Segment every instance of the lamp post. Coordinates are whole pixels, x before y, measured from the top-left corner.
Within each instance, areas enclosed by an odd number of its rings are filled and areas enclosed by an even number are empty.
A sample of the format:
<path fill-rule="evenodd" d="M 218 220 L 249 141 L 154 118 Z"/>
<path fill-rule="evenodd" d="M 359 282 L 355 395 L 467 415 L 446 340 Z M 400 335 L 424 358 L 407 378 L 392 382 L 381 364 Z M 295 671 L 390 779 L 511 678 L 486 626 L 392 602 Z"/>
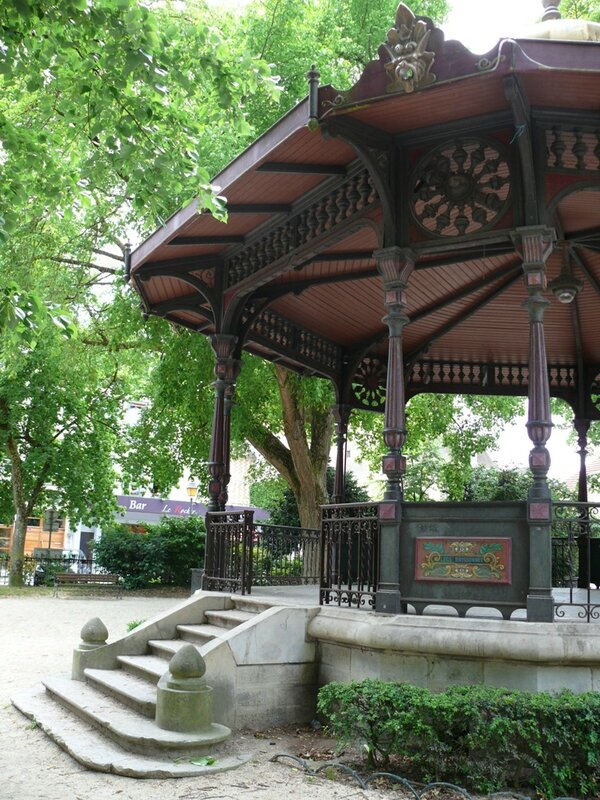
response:
<path fill-rule="evenodd" d="M 186 490 L 189 498 L 190 498 L 190 503 L 189 516 L 192 517 L 193 506 L 197 493 L 198 487 L 195 481 L 190 477 Z"/>

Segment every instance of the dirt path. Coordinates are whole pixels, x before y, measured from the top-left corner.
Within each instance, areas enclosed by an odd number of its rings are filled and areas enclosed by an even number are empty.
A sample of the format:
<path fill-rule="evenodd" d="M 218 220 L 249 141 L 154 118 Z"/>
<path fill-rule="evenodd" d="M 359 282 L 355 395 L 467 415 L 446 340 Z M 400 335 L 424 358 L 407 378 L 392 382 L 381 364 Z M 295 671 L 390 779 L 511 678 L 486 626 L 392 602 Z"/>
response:
<path fill-rule="evenodd" d="M 307 798 L 318 800 L 342 800 L 346 798 L 375 800 L 387 796 L 377 791 L 361 791 L 358 786 L 333 783 L 325 779 L 313 778 L 287 765 L 272 763 L 268 760 L 275 752 L 300 753 L 311 739 L 302 733 L 278 731 L 266 737 L 256 738 L 251 734 L 237 735 L 241 751 L 254 753 L 252 760 L 241 769 L 204 778 L 165 780 L 140 780 L 88 771 L 67 755 L 11 706 L 10 696 L 18 690 L 33 687 L 44 675 L 69 673 L 72 648 L 79 642 L 79 630 L 90 617 L 99 616 L 108 628 L 111 640 L 123 636 L 130 620 L 149 619 L 179 602 L 171 598 L 124 598 L 120 600 L 97 598 L 0 598 L 0 661 L 2 680 L 0 688 L 0 800 L 159 800 L 223 800 L 248 797 L 260 800 L 303 800 Z"/>

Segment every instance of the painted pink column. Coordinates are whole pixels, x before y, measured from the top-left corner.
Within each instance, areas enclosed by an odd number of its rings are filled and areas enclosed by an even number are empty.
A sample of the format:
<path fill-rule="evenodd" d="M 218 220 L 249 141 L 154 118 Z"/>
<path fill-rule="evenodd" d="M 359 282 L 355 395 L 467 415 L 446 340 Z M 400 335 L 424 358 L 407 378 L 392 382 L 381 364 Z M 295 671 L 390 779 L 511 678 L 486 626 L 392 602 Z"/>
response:
<path fill-rule="evenodd" d="M 231 335 L 217 334 L 211 338 L 211 345 L 216 357 L 215 371 L 216 379 L 213 384 L 215 392 L 215 398 L 208 466 L 210 476 L 209 487 L 209 511 L 217 511 L 221 510 L 223 490 L 226 494 L 225 474 L 229 471 L 228 461 L 229 457 L 229 412 L 226 416 L 226 393 L 234 382 L 239 368 L 236 373 L 233 365 L 238 362 L 232 357 L 237 341 L 237 337 Z"/>
<path fill-rule="evenodd" d="M 546 261 L 553 248 L 555 237 L 554 230 L 543 226 L 531 226 L 517 229 L 514 235 L 515 244 L 522 257 L 525 283 L 528 296 L 525 302 L 529 318 L 529 376 L 527 433 L 533 445 L 529 457 L 529 465 L 533 479 L 527 500 L 527 515 L 530 531 L 529 546 L 530 575 L 527 602 L 528 620 L 552 622 L 554 616 L 551 588 L 551 541 L 552 499 L 547 479 L 551 456 L 546 446 L 553 427 L 550 408 L 550 396 L 544 332 L 544 314 L 550 304 L 543 294 L 547 287 L 546 270 Z"/>
<path fill-rule="evenodd" d="M 376 600 L 376 610 L 385 613 L 400 613 L 402 609 L 400 585 L 400 533 L 403 492 L 402 481 L 406 466 L 402 450 L 406 437 L 404 356 L 403 351 L 403 328 L 409 321 L 406 311 L 406 291 L 408 280 L 414 268 L 414 254 L 409 250 L 391 246 L 374 253 L 378 269 L 383 278 L 384 294 L 384 304 L 387 312 L 383 320 L 387 324 L 389 333 L 384 439 L 388 451 L 383 458 L 382 467 L 388 483 L 380 507 L 379 576 Z"/>

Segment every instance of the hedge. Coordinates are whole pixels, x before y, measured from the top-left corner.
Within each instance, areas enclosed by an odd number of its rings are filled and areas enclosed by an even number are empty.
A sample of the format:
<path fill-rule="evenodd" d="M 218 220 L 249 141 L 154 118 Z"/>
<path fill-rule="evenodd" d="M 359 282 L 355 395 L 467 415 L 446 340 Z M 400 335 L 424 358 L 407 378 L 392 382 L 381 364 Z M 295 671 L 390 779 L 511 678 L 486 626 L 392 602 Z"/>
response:
<path fill-rule="evenodd" d="M 364 746 L 371 767 L 387 767 L 391 756 L 403 757 L 413 779 L 424 782 L 442 780 L 461 785 L 470 791 L 487 792 L 526 788 L 547 797 L 566 795 L 581 797 L 598 797 L 600 792 L 600 693 L 576 694 L 565 691 L 559 694 L 531 693 L 480 686 L 455 686 L 439 694 L 407 684 L 367 680 L 349 684 L 331 683 L 320 689 L 317 707 L 340 746 L 355 744 Z"/>

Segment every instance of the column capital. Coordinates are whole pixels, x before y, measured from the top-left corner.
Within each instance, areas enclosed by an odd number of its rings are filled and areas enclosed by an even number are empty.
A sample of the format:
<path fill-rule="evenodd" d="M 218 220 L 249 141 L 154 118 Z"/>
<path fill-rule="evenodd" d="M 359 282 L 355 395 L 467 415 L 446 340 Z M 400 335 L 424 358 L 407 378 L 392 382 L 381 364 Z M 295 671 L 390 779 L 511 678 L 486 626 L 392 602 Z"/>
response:
<path fill-rule="evenodd" d="M 405 288 L 408 282 L 410 275 L 414 270 L 416 258 L 415 254 L 411 249 L 394 246 L 373 251 L 373 255 L 377 264 L 377 268 L 383 279 L 385 289 L 401 288 Z"/>
<path fill-rule="evenodd" d="M 239 338 L 235 335 L 218 333 L 211 336 L 210 341 L 211 346 L 216 357 L 219 360 L 232 358 Z"/>
<path fill-rule="evenodd" d="M 215 370 L 217 381 L 223 380 L 227 384 L 234 383 L 241 369 L 241 361 L 233 357 L 238 341 L 238 337 L 230 334 L 214 334 L 210 339 L 211 346 L 216 357 Z"/>
<path fill-rule="evenodd" d="M 525 269 L 530 264 L 532 269 L 536 266 L 543 267 L 548 257 L 552 251 L 557 237 L 554 228 L 546 226 L 541 225 L 537 226 L 530 226 L 520 227 L 511 232 L 511 238 L 517 251 L 522 258 Z"/>

